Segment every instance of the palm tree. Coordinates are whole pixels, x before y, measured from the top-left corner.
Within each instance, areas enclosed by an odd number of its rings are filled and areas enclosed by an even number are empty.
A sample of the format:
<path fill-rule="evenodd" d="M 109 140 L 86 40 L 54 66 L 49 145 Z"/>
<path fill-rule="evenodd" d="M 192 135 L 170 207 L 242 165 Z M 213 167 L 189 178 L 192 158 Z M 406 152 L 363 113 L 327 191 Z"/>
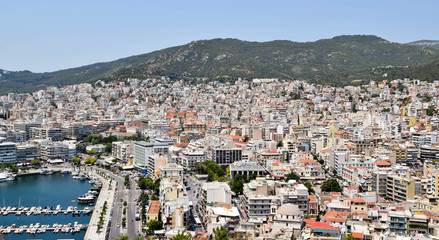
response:
<path fill-rule="evenodd" d="M 187 235 L 185 231 L 181 232 L 180 232 L 175 236 L 170 239 L 171 240 L 188 240 L 192 239 L 190 234 L 187 233 Z"/>

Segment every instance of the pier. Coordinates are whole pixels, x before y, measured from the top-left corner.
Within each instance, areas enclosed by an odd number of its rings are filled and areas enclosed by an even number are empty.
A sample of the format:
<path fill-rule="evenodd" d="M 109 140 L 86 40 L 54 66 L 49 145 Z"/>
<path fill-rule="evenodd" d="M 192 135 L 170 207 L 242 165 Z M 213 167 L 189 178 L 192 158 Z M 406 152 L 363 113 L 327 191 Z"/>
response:
<path fill-rule="evenodd" d="M 23 234 L 23 233 L 35 235 L 33 234 L 41 234 L 46 232 L 47 231 L 53 231 L 53 233 L 60 233 L 58 232 L 67 233 L 76 233 L 86 229 L 87 228 L 87 224 L 79 224 L 76 222 L 72 225 L 71 223 L 63 225 L 62 224 L 44 225 L 40 225 L 39 223 L 28 225 L 17 226 L 14 224 L 10 226 L 0 226 L 0 233 L 5 234 L 12 234 L 10 233 L 19 234 Z"/>
<path fill-rule="evenodd" d="M 78 215 L 85 214 L 83 215 L 91 214 L 94 209 L 89 207 L 85 207 L 84 209 L 77 209 L 77 207 L 71 207 L 71 206 L 66 209 L 53 209 L 37 207 L 25 208 L 20 208 L 18 209 L 14 207 L 4 207 L 0 209 L 0 215 L 5 216 L 9 215 L 10 214 L 14 214 L 18 216 L 25 215 L 29 216 L 32 215 L 52 215 L 63 214 L 67 215 L 68 214 Z"/>

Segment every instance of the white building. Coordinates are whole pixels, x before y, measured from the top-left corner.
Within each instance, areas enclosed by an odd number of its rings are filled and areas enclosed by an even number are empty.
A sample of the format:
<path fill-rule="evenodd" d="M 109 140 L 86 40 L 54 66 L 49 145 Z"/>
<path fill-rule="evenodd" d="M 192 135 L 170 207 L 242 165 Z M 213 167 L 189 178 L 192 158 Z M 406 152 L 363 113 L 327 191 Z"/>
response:
<path fill-rule="evenodd" d="M 220 203 L 231 204 L 231 190 L 228 184 L 224 182 L 206 182 L 201 186 L 200 193 L 200 200 L 199 202 L 200 206 L 200 210 L 204 213 L 206 213 L 206 205 L 213 205 L 216 203 Z"/>
<path fill-rule="evenodd" d="M 160 177 L 163 178 L 170 177 L 174 177 L 176 176 L 180 178 L 180 179 L 184 179 L 183 178 L 184 169 L 183 166 L 173 163 L 169 163 L 167 164 L 159 167 L 160 171 Z"/>
<path fill-rule="evenodd" d="M 17 150 L 16 145 L 15 143 L 7 142 L 3 142 L 5 143 L 0 143 L 0 163 L 12 163 L 16 162 L 17 158 Z"/>

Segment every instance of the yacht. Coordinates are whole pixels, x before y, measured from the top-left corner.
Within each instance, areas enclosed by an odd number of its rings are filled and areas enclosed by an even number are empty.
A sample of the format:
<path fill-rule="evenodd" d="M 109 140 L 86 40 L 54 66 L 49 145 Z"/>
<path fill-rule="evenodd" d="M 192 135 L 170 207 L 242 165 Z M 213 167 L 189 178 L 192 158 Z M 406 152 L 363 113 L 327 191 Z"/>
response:
<path fill-rule="evenodd" d="M 94 201 L 95 200 L 95 196 L 91 194 L 87 194 L 89 193 L 82 195 L 78 196 L 77 201 L 80 203 L 89 203 Z"/>
<path fill-rule="evenodd" d="M 0 175 L 0 182 L 11 181 L 15 179 L 14 175 L 13 175 L 10 173 L 5 172 L 1 172 Z"/>

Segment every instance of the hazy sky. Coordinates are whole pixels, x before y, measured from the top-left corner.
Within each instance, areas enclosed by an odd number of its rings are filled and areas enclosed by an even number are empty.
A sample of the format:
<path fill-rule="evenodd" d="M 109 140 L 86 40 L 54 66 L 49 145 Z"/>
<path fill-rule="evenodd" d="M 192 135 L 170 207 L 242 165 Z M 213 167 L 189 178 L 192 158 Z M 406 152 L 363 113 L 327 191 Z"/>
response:
<path fill-rule="evenodd" d="M 164 0 L 149 1 L 111 0 L 102 1 L 96 0 L 56 0 L 50 1 L 46 0 L 3 0 L 0 5 L 0 68 L 10 70 L 51 71 L 111 60 L 187 43 L 193 40 L 217 38 L 234 38 L 253 41 L 266 41 L 279 39 L 298 41 L 310 41 L 348 34 L 373 34 L 391 41 L 403 43 L 423 39 L 439 40 L 439 18 L 437 12 L 439 8 L 439 1 L 369 0 L 348 0 L 344 1 L 328 0 L 277 1 L 201 0 L 197 1 L 187 0 L 168 1 Z"/>

